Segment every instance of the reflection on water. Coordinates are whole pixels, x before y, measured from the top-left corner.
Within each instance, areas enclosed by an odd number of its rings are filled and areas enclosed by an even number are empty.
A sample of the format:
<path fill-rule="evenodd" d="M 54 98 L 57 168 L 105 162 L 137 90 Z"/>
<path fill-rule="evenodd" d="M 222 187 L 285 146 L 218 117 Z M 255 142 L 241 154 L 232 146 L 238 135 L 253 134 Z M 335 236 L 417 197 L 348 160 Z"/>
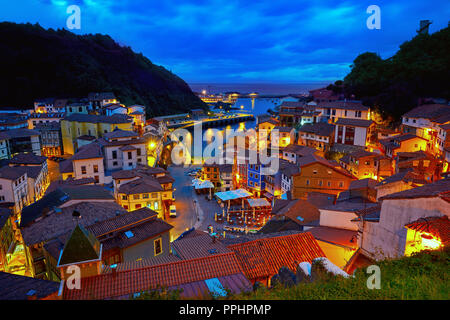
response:
<path fill-rule="evenodd" d="M 236 133 L 255 128 L 256 124 L 256 121 L 248 121 L 246 122 L 242 122 L 215 128 L 210 128 L 202 130 L 202 135 L 201 142 L 202 140 L 201 150 L 196 150 L 194 144 L 199 140 L 193 137 L 193 129 L 190 129 L 185 137 L 179 140 L 187 146 L 191 146 L 191 149 L 186 156 L 191 158 L 197 163 L 202 161 L 202 157 L 208 144 L 210 144 L 215 141 L 216 133 L 222 136 L 223 144 L 228 143 L 230 139 L 234 136 L 233 132 Z M 215 150 L 211 151 L 211 156 L 216 156 Z M 219 146 L 218 150 L 223 150 L 223 148 Z"/>

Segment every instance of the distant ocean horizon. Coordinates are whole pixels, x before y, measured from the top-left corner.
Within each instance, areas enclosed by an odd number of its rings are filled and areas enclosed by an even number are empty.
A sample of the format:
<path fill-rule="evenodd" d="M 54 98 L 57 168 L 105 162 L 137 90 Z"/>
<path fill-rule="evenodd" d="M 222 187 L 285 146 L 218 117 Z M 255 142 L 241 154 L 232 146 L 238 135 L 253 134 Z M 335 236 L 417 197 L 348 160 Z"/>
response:
<path fill-rule="evenodd" d="M 248 93 L 256 92 L 260 94 L 271 95 L 303 94 L 307 94 L 309 90 L 320 88 L 332 83 L 332 81 L 326 81 L 322 82 L 289 83 L 216 83 L 187 83 L 194 92 L 201 92 L 205 89 L 208 94 L 215 94 L 235 91 L 243 94 Z"/>

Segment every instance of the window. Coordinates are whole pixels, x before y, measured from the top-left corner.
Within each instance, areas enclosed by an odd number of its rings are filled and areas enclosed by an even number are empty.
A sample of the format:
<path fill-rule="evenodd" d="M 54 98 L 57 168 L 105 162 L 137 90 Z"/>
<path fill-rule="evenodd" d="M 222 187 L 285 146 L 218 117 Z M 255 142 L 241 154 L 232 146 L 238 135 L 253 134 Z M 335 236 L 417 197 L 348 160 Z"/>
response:
<path fill-rule="evenodd" d="M 136 204 L 135 207 L 135 209 L 137 209 L 141 208 L 141 204 Z"/>
<path fill-rule="evenodd" d="M 148 199 L 149 198 L 149 194 L 143 194 L 143 199 Z"/>
<path fill-rule="evenodd" d="M 154 255 L 156 256 L 162 253 L 162 239 L 160 238 L 155 240 L 154 241 Z"/>
<path fill-rule="evenodd" d="M 331 187 L 331 181 L 328 181 L 327 184 L 328 187 Z"/>
<path fill-rule="evenodd" d="M 137 148 L 137 155 L 140 156 L 141 154 L 141 149 L 139 148 Z"/>
<path fill-rule="evenodd" d="M 113 166 L 117 166 L 118 164 L 117 160 L 116 162 L 115 160 L 113 163 Z"/>
<path fill-rule="evenodd" d="M 122 195 L 122 200 L 127 200 L 127 195 Z"/>
<path fill-rule="evenodd" d="M 323 181 L 321 180 L 319 180 L 318 183 L 319 186 L 322 186 L 323 185 Z"/>
<path fill-rule="evenodd" d="M 132 159 L 132 152 L 128 152 L 128 159 Z"/>
<path fill-rule="evenodd" d="M 99 183 L 99 177 L 97 174 L 95 177 L 94 175 L 95 183 Z"/>
<path fill-rule="evenodd" d="M 156 200 L 154 203 L 154 210 L 158 210 L 159 208 L 159 204 Z"/>
<path fill-rule="evenodd" d="M 133 165 L 132 161 L 131 163 L 130 161 L 128 164 L 129 167 L 132 167 Z"/>
<path fill-rule="evenodd" d="M 128 210 L 128 205 L 124 205 L 124 207 L 123 205 L 124 209 Z"/>
<path fill-rule="evenodd" d="M 133 199 L 136 200 L 140 199 L 140 195 L 138 194 L 134 195 L 133 194 Z"/>
<path fill-rule="evenodd" d="M 81 170 L 82 174 L 86 174 L 87 173 L 86 166 L 81 166 Z"/>
<path fill-rule="evenodd" d="M 308 178 L 306 181 L 306 185 L 309 185 L 310 184 L 310 180 Z"/>
<path fill-rule="evenodd" d="M 129 230 L 130 231 L 127 231 L 124 233 L 127 238 L 131 238 L 135 236 L 134 235 L 133 232 Z"/>
<path fill-rule="evenodd" d="M 341 180 L 339 183 L 339 187 L 342 188 L 343 188 L 344 184 Z"/>
<path fill-rule="evenodd" d="M 117 159 L 117 151 L 115 150 L 113 151 L 112 152 L 112 157 L 113 159 Z"/>
<path fill-rule="evenodd" d="M 98 165 L 93 165 L 93 169 L 94 173 L 98 173 Z"/>
<path fill-rule="evenodd" d="M 157 193 L 152 193 L 151 196 L 153 198 L 157 198 Z"/>

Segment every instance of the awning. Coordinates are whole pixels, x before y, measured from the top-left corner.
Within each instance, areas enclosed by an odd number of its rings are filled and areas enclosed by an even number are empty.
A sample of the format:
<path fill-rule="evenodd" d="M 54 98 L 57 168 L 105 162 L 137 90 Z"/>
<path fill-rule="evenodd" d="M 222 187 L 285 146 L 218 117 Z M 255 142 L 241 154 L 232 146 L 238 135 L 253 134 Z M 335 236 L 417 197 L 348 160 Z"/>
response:
<path fill-rule="evenodd" d="M 214 195 L 218 197 L 217 198 L 223 201 L 233 200 L 237 199 L 246 198 L 252 196 L 252 193 L 251 193 L 244 189 L 239 189 L 235 190 L 222 192 L 218 192 Z"/>
<path fill-rule="evenodd" d="M 205 189 L 214 188 L 214 187 L 213 183 L 208 180 L 203 180 L 205 181 L 198 179 L 193 179 L 192 182 L 192 186 L 197 190 L 201 189 Z"/>
<path fill-rule="evenodd" d="M 263 198 L 249 198 L 251 199 L 247 199 L 248 203 L 249 203 L 250 207 L 262 207 L 271 206 L 270 202 L 267 199 Z"/>

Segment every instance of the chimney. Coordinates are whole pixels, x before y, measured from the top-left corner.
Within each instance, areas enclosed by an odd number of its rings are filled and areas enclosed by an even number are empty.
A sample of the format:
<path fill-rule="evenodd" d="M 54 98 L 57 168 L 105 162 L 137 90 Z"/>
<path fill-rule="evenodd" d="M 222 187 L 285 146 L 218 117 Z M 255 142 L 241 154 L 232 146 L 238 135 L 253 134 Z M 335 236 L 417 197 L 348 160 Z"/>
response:
<path fill-rule="evenodd" d="M 429 32 L 429 26 L 431 25 L 432 21 L 430 20 L 421 20 L 420 23 L 420 27 L 417 31 L 418 34 L 428 34 Z"/>

